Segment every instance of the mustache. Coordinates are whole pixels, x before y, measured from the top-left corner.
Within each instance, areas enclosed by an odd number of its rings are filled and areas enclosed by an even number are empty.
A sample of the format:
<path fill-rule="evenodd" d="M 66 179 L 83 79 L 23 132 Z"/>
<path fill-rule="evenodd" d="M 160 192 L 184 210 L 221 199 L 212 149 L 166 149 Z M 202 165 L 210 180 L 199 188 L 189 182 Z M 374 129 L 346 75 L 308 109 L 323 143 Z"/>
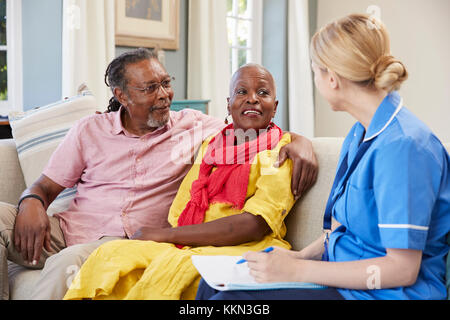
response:
<path fill-rule="evenodd" d="M 163 109 L 167 107 L 170 107 L 171 103 L 171 101 L 169 100 L 161 100 L 159 101 L 151 107 L 150 106 L 150 110 L 151 112 L 159 109 Z"/>

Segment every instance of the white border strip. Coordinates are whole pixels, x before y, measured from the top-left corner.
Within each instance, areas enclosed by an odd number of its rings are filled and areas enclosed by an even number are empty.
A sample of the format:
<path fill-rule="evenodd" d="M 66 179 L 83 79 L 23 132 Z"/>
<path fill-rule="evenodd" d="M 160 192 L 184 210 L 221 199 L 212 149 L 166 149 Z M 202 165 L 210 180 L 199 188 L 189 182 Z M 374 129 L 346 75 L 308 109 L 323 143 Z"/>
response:
<path fill-rule="evenodd" d="M 423 231 L 428 231 L 429 229 L 429 227 L 415 225 L 407 224 L 378 224 L 378 227 L 383 228 L 388 228 L 407 229 L 411 229 Z"/>

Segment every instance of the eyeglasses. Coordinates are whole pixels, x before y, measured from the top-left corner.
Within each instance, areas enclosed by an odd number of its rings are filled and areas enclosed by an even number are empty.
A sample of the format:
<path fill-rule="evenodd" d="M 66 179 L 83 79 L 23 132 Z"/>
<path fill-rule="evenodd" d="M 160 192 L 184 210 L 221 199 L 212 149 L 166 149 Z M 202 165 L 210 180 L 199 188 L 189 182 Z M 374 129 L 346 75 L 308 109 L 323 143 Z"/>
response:
<path fill-rule="evenodd" d="M 154 93 L 161 87 L 162 87 L 166 90 L 171 89 L 172 87 L 171 81 L 176 79 L 173 77 L 169 77 L 171 78 L 166 79 L 161 82 L 158 82 L 150 84 L 148 87 L 144 88 L 141 88 L 129 86 L 127 87 L 130 88 L 141 91 L 142 92 L 147 95 L 150 95 Z"/>

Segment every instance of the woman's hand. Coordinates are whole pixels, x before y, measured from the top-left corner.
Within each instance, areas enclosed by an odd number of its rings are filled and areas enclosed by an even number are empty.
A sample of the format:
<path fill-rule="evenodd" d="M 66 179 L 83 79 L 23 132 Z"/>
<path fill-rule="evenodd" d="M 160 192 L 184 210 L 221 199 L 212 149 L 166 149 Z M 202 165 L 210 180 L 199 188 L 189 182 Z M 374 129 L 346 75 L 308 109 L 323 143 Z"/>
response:
<path fill-rule="evenodd" d="M 131 236 L 132 241 L 133 240 L 143 240 L 159 242 L 171 242 L 170 239 L 170 235 L 172 228 L 161 228 L 147 227 L 143 227 L 139 229 Z"/>
<path fill-rule="evenodd" d="M 254 277 L 255 281 L 262 283 L 273 282 L 288 282 L 295 281 L 295 275 L 298 271 L 298 266 L 301 261 L 297 258 L 298 252 L 276 247 L 275 246 L 273 251 L 269 253 L 257 252 L 248 252 L 243 255 L 243 258 L 247 260 L 248 266 L 250 270 L 250 274 Z"/>
<path fill-rule="evenodd" d="M 164 228 L 142 227 L 132 235 L 131 239 L 136 240 L 149 240 L 157 242 L 164 242 L 188 246 L 231 246 L 253 241 L 260 241 L 270 230 L 269 226 L 261 216 L 256 216 L 252 214 L 244 212 L 245 213 L 230 216 L 214 220 L 206 223 L 170 228 Z"/>
<path fill-rule="evenodd" d="M 289 157 L 293 162 L 293 170 L 291 184 L 291 189 L 296 201 L 299 198 L 316 182 L 318 173 L 318 162 L 314 153 L 312 144 L 310 140 L 302 136 L 290 132 L 292 139 L 291 143 L 288 144 L 281 148 L 278 160 L 275 166 L 278 167 L 282 165 Z"/>

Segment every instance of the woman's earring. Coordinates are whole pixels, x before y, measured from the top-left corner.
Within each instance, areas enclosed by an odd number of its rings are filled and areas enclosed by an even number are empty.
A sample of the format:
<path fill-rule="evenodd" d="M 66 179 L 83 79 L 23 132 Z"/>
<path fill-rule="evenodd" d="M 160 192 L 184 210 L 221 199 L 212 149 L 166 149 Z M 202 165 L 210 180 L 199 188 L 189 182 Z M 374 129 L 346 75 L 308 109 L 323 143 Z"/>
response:
<path fill-rule="evenodd" d="M 228 114 L 225 119 L 224 123 L 227 125 L 229 124 L 229 122 L 228 117 L 229 119 L 230 114 Z"/>

